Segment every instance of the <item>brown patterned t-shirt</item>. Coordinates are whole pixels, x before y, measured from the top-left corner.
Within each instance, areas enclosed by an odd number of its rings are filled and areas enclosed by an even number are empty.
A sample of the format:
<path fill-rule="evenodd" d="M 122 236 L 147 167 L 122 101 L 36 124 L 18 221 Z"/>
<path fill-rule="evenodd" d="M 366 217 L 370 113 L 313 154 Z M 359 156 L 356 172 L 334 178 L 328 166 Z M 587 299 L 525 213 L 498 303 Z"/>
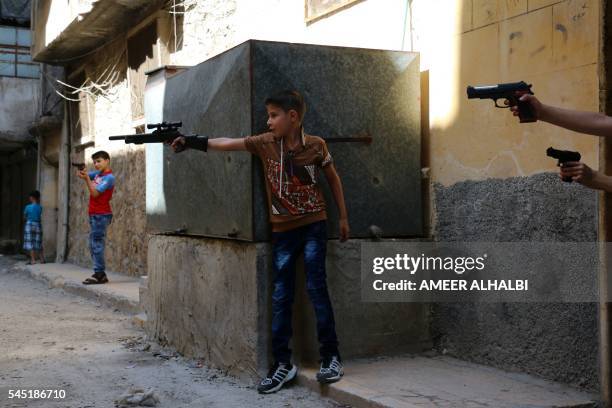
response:
<path fill-rule="evenodd" d="M 270 132 L 262 134 L 246 137 L 245 142 L 247 150 L 261 159 L 264 169 L 268 199 L 270 221 L 272 225 L 272 231 L 279 232 L 290 230 L 317 221 L 326 219 L 326 206 L 321 189 L 317 182 L 318 170 L 332 163 L 332 158 L 323 139 L 317 136 L 307 135 L 302 132 L 301 144 L 292 151 L 288 150 L 281 137 Z M 283 163 L 281 165 L 281 143 Z"/>

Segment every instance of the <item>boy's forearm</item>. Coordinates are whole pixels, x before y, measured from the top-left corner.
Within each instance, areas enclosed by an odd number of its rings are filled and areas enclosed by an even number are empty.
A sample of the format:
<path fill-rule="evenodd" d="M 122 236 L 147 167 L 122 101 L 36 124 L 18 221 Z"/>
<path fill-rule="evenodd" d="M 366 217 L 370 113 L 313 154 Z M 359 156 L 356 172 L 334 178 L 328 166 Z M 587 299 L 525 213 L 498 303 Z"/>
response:
<path fill-rule="evenodd" d="M 330 182 L 330 187 L 334 196 L 337 206 L 339 214 L 339 219 L 347 219 L 348 217 L 344 197 L 342 184 L 339 177 L 335 177 L 335 179 L 331 184 Z"/>
<path fill-rule="evenodd" d="M 208 139 L 208 150 L 230 151 L 243 150 L 247 150 L 244 142 L 244 138 L 232 138 L 222 137 L 220 138 L 212 138 Z"/>
<path fill-rule="evenodd" d="M 90 178 L 85 178 L 84 180 L 86 184 L 86 187 L 88 191 L 93 197 L 97 197 L 99 194 L 99 192 L 97 191 L 93 182 Z"/>
<path fill-rule="evenodd" d="M 601 173 L 594 170 L 591 180 L 581 183 L 589 188 L 601 190 L 608 192 L 612 192 L 612 177 Z"/>
<path fill-rule="evenodd" d="M 612 118 L 601 113 L 580 111 L 556 107 L 548 105 L 543 105 L 540 116 L 540 120 L 574 131 L 603 137 L 608 136 L 612 136 Z"/>

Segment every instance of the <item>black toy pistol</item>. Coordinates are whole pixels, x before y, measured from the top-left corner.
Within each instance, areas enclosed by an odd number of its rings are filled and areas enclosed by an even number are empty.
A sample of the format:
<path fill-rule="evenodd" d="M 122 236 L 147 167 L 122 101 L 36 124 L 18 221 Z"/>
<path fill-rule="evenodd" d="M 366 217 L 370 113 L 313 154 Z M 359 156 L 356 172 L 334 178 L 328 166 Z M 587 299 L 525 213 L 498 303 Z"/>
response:
<path fill-rule="evenodd" d="M 518 106 L 519 119 L 521 123 L 528 123 L 538 121 L 531 105 L 527 102 L 520 101 L 521 96 L 528 94 L 534 94 L 531 90 L 532 85 L 522 81 L 521 82 L 507 83 L 489 86 L 467 86 L 467 93 L 468 99 L 493 99 L 497 108 L 509 108 L 513 106 Z M 508 101 L 509 105 L 499 105 L 497 101 L 501 99 Z"/>
<path fill-rule="evenodd" d="M 559 150 L 552 148 L 554 147 L 549 147 L 546 151 L 547 156 L 552 158 L 557 159 L 558 163 L 557 162 L 558 167 L 567 162 L 577 162 L 581 160 L 581 155 L 579 152 L 571 151 Z M 562 181 L 568 182 L 572 182 L 571 177 L 564 177 Z"/>

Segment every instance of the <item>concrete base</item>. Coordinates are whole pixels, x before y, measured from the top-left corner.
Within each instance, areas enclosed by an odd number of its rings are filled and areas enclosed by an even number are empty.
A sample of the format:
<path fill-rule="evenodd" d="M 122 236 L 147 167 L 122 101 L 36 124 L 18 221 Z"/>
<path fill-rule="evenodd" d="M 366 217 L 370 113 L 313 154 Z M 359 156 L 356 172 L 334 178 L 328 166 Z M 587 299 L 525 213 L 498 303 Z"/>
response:
<path fill-rule="evenodd" d="M 345 374 L 342 380 L 334 384 L 322 386 L 315 380 L 316 368 L 300 368 L 298 375 L 298 384 L 306 386 L 341 403 L 357 408 L 395 408 L 452 407 L 472 408 L 491 407 L 499 408 L 522 407 L 597 407 L 597 395 L 524 374 L 512 373 L 443 356 L 426 357 L 422 356 L 405 356 L 392 358 L 345 361 Z"/>
<path fill-rule="evenodd" d="M 226 370 L 235 375 L 257 379 L 267 371 L 271 360 L 270 349 L 271 245 L 267 243 L 248 243 L 229 240 L 155 235 L 149 241 L 148 301 L 144 302 L 147 314 L 146 329 L 149 334 L 174 347 L 183 354 L 204 359 L 208 365 Z M 405 303 L 361 303 L 360 276 L 360 240 L 351 240 L 344 243 L 333 240 L 328 243 L 327 273 L 329 289 L 334 307 L 341 352 L 344 358 L 417 351 L 431 347 L 428 323 L 428 305 Z M 318 358 L 318 345 L 316 339 L 313 312 L 304 287 L 304 272 L 298 259 L 296 294 L 294 310 L 293 360 L 299 363 L 315 362 Z"/>

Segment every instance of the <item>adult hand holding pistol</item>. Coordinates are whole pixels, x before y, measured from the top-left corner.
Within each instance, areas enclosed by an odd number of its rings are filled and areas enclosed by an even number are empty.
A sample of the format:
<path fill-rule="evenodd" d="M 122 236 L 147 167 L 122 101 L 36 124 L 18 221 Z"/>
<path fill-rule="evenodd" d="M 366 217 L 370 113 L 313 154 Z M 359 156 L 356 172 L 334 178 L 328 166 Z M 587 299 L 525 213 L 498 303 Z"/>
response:
<path fill-rule="evenodd" d="M 544 121 L 574 131 L 604 137 L 612 136 L 612 118 L 601 113 L 580 111 L 557 107 L 544 104 L 533 95 L 529 94 L 525 94 L 519 98 L 522 102 L 528 102 L 538 120 Z M 593 169 L 586 164 L 580 161 L 567 161 L 559 164 L 560 170 L 559 177 L 565 181 L 574 181 L 582 184 L 590 188 L 612 192 L 612 178 Z M 518 116 L 518 106 L 511 106 L 510 108 L 514 116 Z"/>
<path fill-rule="evenodd" d="M 598 112 L 593 112 L 581 111 L 553 106 L 542 103 L 536 96 L 529 94 L 520 96 L 519 101 L 528 103 L 538 120 L 546 122 L 571 130 L 582 133 L 603 137 L 612 137 L 612 117 L 610 117 Z M 511 106 L 510 108 L 515 117 L 519 115 L 518 106 Z"/>
<path fill-rule="evenodd" d="M 495 101 L 495 106 L 499 108 L 510 108 L 514 116 L 519 117 L 521 123 L 534 122 L 540 120 L 577 132 L 604 137 L 612 137 L 612 118 L 599 112 L 589 112 L 557 107 L 542 103 L 531 90 L 532 86 L 524 81 L 485 86 L 467 86 L 467 99 L 491 99 Z M 591 188 L 612 192 L 612 177 L 599 173 L 580 161 L 580 156 L 578 152 L 564 151 L 549 148 L 546 154 L 559 160 L 560 176 L 563 181 L 570 182 L 575 181 Z M 558 153 L 565 157 L 557 157 L 549 152 Z M 499 104 L 497 100 L 504 100 L 504 105 Z"/>

